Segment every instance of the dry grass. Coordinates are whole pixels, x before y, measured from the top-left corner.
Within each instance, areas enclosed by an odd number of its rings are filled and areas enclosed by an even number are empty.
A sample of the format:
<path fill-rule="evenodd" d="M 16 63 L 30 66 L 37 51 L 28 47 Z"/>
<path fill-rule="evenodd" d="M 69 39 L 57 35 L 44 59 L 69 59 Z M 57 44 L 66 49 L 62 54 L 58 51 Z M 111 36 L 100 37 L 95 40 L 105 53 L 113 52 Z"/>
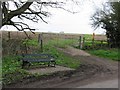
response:
<path fill-rule="evenodd" d="M 41 33 L 43 34 L 43 38 L 48 38 L 46 39 L 51 38 L 49 39 L 57 38 L 70 39 L 75 38 L 79 38 L 79 36 L 84 36 L 84 34 L 76 34 L 62 33 L 51 33 L 39 32 L 35 32 L 35 34 L 34 34 L 29 31 L 27 31 L 27 34 L 33 39 L 37 39 L 38 38 L 38 34 L 42 34 Z M 10 32 L 11 39 L 22 39 L 27 38 L 25 34 L 23 33 L 25 32 L 15 31 L 2 31 L 2 38 L 4 39 L 8 39 L 8 32 Z M 105 40 L 106 38 L 106 36 L 104 35 L 95 35 L 95 39 L 98 40 Z"/>
<path fill-rule="evenodd" d="M 8 33 L 10 32 L 10 39 L 24 39 L 27 38 L 27 37 L 24 32 L 16 31 L 6 31 L 2 31 L 2 39 L 9 39 L 8 37 Z M 39 33 L 34 34 L 30 32 L 27 32 L 28 36 L 29 34 L 31 38 L 37 38 L 37 37 Z"/>
<path fill-rule="evenodd" d="M 108 38 L 104 35 L 96 35 L 95 38 L 95 40 L 102 40 L 106 41 L 107 39 Z"/>
<path fill-rule="evenodd" d="M 34 33 L 36 34 L 30 33 L 32 32 L 27 32 L 28 35 L 33 39 L 38 39 L 38 34 L 43 34 L 43 40 L 46 40 L 44 41 L 51 39 L 59 38 L 60 39 L 67 39 L 80 38 L 78 37 L 82 34 L 68 34 L 54 33 L 46 33 L 42 32 L 44 33 L 36 32 Z M 24 39 L 28 37 L 23 33 L 25 32 L 15 31 L 10 31 L 10 38 L 13 39 Z M 8 36 L 8 31 L 2 31 L 2 39 L 9 39 Z"/>

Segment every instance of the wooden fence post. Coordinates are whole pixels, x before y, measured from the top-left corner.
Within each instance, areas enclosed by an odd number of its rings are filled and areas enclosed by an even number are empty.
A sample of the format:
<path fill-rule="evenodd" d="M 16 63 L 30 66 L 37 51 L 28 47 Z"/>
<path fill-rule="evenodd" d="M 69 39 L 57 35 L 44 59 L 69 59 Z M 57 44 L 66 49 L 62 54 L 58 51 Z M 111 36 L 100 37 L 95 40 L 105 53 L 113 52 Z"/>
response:
<path fill-rule="evenodd" d="M 11 36 L 9 31 L 8 34 L 8 40 L 10 40 Z"/>
<path fill-rule="evenodd" d="M 25 45 L 24 43 L 25 51 L 26 55 L 28 52 L 28 48 L 27 43 L 28 39 L 26 37 L 25 40 Z"/>
<path fill-rule="evenodd" d="M 79 47 L 81 50 L 81 43 L 82 39 L 81 41 L 82 37 L 80 35 L 79 40 Z"/>
<path fill-rule="evenodd" d="M 85 44 L 85 37 L 83 37 L 83 48 Z"/>
<path fill-rule="evenodd" d="M 92 42 L 92 48 L 94 48 L 94 44 L 95 38 L 95 33 L 93 33 Z"/>
<path fill-rule="evenodd" d="M 103 46 L 103 40 L 101 40 L 101 49 Z"/>
<path fill-rule="evenodd" d="M 40 45 L 41 51 L 42 53 L 43 51 L 43 34 L 39 34 L 38 37 L 38 41 Z"/>

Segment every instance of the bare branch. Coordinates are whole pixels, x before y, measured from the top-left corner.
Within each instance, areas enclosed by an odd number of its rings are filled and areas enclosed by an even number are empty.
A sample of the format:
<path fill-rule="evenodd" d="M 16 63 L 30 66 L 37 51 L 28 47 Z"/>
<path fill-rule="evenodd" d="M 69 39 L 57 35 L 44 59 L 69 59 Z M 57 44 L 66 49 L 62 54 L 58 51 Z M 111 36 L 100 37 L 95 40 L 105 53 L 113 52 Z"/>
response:
<path fill-rule="evenodd" d="M 47 15 L 45 14 L 44 14 L 41 12 L 36 12 L 33 10 L 29 8 L 29 9 L 31 12 L 31 14 L 35 14 L 34 13 L 44 22 L 47 23 L 39 14 L 41 14 L 45 16 Z M 26 12 L 25 11 L 25 13 L 26 13 Z"/>
<path fill-rule="evenodd" d="M 48 22 L 47 22 L 38 14 L 36 15 L 44 22 L 48 24 Z"/>
<path fill-rule="evenodd" d="M 73 0 L 65 0 L 65 3 L 63 2 L 58 2 L 57 0 L 53 1 L 55 0 L 49 0 L 47 1 L 41 0 L 33 2 L 22 2 L 22 0 L 14 0 L 13 3 L 14 5 L 16 10 L 13 10 L 9 8 L 9 7 L 11 3 L 9 2 L 3 2 L 2 6 L 3 10 L 2 8 L 3 12 L 3 19 L 2 26 L 7 25 L 12 25 L 18 29 L 19 31 L 30 30 L 31 32 L 36 29 L 31 29 L 28 24 L 26 24 L 23 22 L 19 22 L 11 21 L 14 17 L 18 17 L 19 19 L 24 20 L 26 19 L 37 23 L 40 19 L 44 22 L 46 23 L 48 22 L 44 20 L 44 17 L 48 17 L 50 14 L 49 12 L 45 11 L 44 11 L 47 7 L 58 8 L 62 9 L 66 11 L 75 14 L 73 13 L 78 13 L 76 12 L 72 12 L 71 10 L 67 9 L 65 9 L 63 5 L 67 4 L 66 3 L 67 2 L 71 1 L 77 3 L 75 4 L 80 4 L 78 3 Z"/>
<path fill-rule="evenodd" d="M 29 20 L 33 20 L 31 21 L 38 23 L 38 20 L 40 20 L 36 18 L 35 20 L 35 17 L 31 18 L 24 15 L 21 15 L 21 17 L 23 17 Z"/>
<path fill-rule="evenodd" d="M 79 12 L 72 12 L 71 10 L 63 8 L 62 6 L 58 6 L 48 5 L 53 8 L 57 8 L 62 9 L 68 12 L 73 13 L 74 14 Z"/>
<path fill-rule="evenodd" d="M 57 2 L 38 2 L 36 3 L 41 4 L 48 5 L 53 4 L 57 5 L 59 3 Z"/>
<path fill-rule="evenodd" d="M 9 13 L 11 15 L 11 19 L 13 16 L 19 15 L 28 9 L 33 2 L 26 2 L 24 5 L 16 10 L 12 11 Z"/>
<path fill-rule="evenodd" d="M 18 8 L 21 6 L 16 2 L 14 2 L 15 6 Z"/>
<path fill-rule="evenodd" d="M 47 16 L 47 14 L 43 13 L 41 11 L 39 12 L 25 12 L 21 14 L 41 14 L 45 16 Z"/>
<path fill-rule="evenodd" d="M 29 38 L 30 39 L 29 35 L 25 32 L 27 31 L 24 31 L 24 32 L 28 39 Z"/>

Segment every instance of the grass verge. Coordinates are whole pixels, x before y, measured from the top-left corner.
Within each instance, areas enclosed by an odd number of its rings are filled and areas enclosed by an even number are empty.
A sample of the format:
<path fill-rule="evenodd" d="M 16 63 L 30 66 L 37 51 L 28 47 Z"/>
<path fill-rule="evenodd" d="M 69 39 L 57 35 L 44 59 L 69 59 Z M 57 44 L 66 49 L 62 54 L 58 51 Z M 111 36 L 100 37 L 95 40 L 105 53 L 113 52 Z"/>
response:
<path fill-rule="evenodd" d="M 4 56 L 2 59 L 3 63 L 2 64 L 2 80 L 4 85 L 16 82 L 16 81 L 20 81 L 26 78 L 33 77 L 40 77 L 44 75 L 40 75 L 36 74 L 35 75 L 28 73 L 25 69 L 21 69 L 21 66 L 22 62 L 17 60 L 19 59 L 19 57 L 14 55 L 12 57 L 12 55 L 10 56 Z M 71 39 L 73 40 L 67 39 L 68 40 L 62 39 L 61 38 L 58 42 L 57 39 L 53 39 L 55 40 L 50 40 L 50 41 L 44 44 L 43 51 L 44 49 L 43 53 L 48 53 L 52 55 L 56 58 L 56 61 L 57 65 L 65 66 L 66 67 L 75 68 L 75 69 L 79 67 L 80 65 L 80 61 L 73 58 L 73 57 L 66 55 L 62 52 L 58 51 L 56 47 L 65 48 L 69 45 L 73 45 L 76 41 L 76 40 Z M 39 48 L 36 50 L 38 50 L 37 53 L 41 53 L 39 49 L 41 49 L 37 46 L 39 46 L 37 40 L 27 40 L 29 41 L 24 41 L 23 44 L 27 44 L 28 46 L 32 46 L 30 45 L 37 47 Z M 40 65 L 38 64 L 33 64 L 36 65 Z"/>
<path fill-rule="evenodd" d="M 92 49 L 94 50 L 90 49 L 92 50 L 87 50 L 90 54 L 94 55 L 105 58 L 117 61 L 120 61 L 118 57 L 118 49 L 114 49 L 116 48 L 112 49 L 100 49 L 96 50 Z"/>
<path fill-rule="evenodd" d="M 9 84 L 16 81 L 21 79 L 29 75 L 30 74 L 25 71 L 26 70 L 21 69 L 21 62 L 18 61 L 18 58 L 20 57 L 14 56 L 4 56 L 2 60 L 2 65 L 3 63 L 2 68 L 2 76 L 3 86 L 5 84 Z"/>

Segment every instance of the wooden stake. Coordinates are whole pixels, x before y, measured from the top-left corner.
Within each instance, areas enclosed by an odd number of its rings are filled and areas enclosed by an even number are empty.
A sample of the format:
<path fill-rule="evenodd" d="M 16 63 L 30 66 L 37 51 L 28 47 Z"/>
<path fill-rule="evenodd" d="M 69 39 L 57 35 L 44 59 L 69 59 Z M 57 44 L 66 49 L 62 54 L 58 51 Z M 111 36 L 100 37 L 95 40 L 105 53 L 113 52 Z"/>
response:
<path fill-rule="evenodd" d="M 79 47 L 81 50 L 81 40 L 82 42 L 81 38 L 82 39 L 80 35 L 79 40 Z"/>
<path fill-rule="evenodd" d="M 83 37 L 83 46 L 84 48 L 85 41 L 85 37 Z"/>
<path fill-rule="evenodd" d="M 9 31 L 8 34 L 8 40 L 10 40 L 11 36 Z"/>
<path fill-rule="evenodd" d="M 41 51 L 42 53 L 43 51 L 43 36 L 44 35 L 40 34 L 38 36 L 38 41 L 40 45 Z"/>

